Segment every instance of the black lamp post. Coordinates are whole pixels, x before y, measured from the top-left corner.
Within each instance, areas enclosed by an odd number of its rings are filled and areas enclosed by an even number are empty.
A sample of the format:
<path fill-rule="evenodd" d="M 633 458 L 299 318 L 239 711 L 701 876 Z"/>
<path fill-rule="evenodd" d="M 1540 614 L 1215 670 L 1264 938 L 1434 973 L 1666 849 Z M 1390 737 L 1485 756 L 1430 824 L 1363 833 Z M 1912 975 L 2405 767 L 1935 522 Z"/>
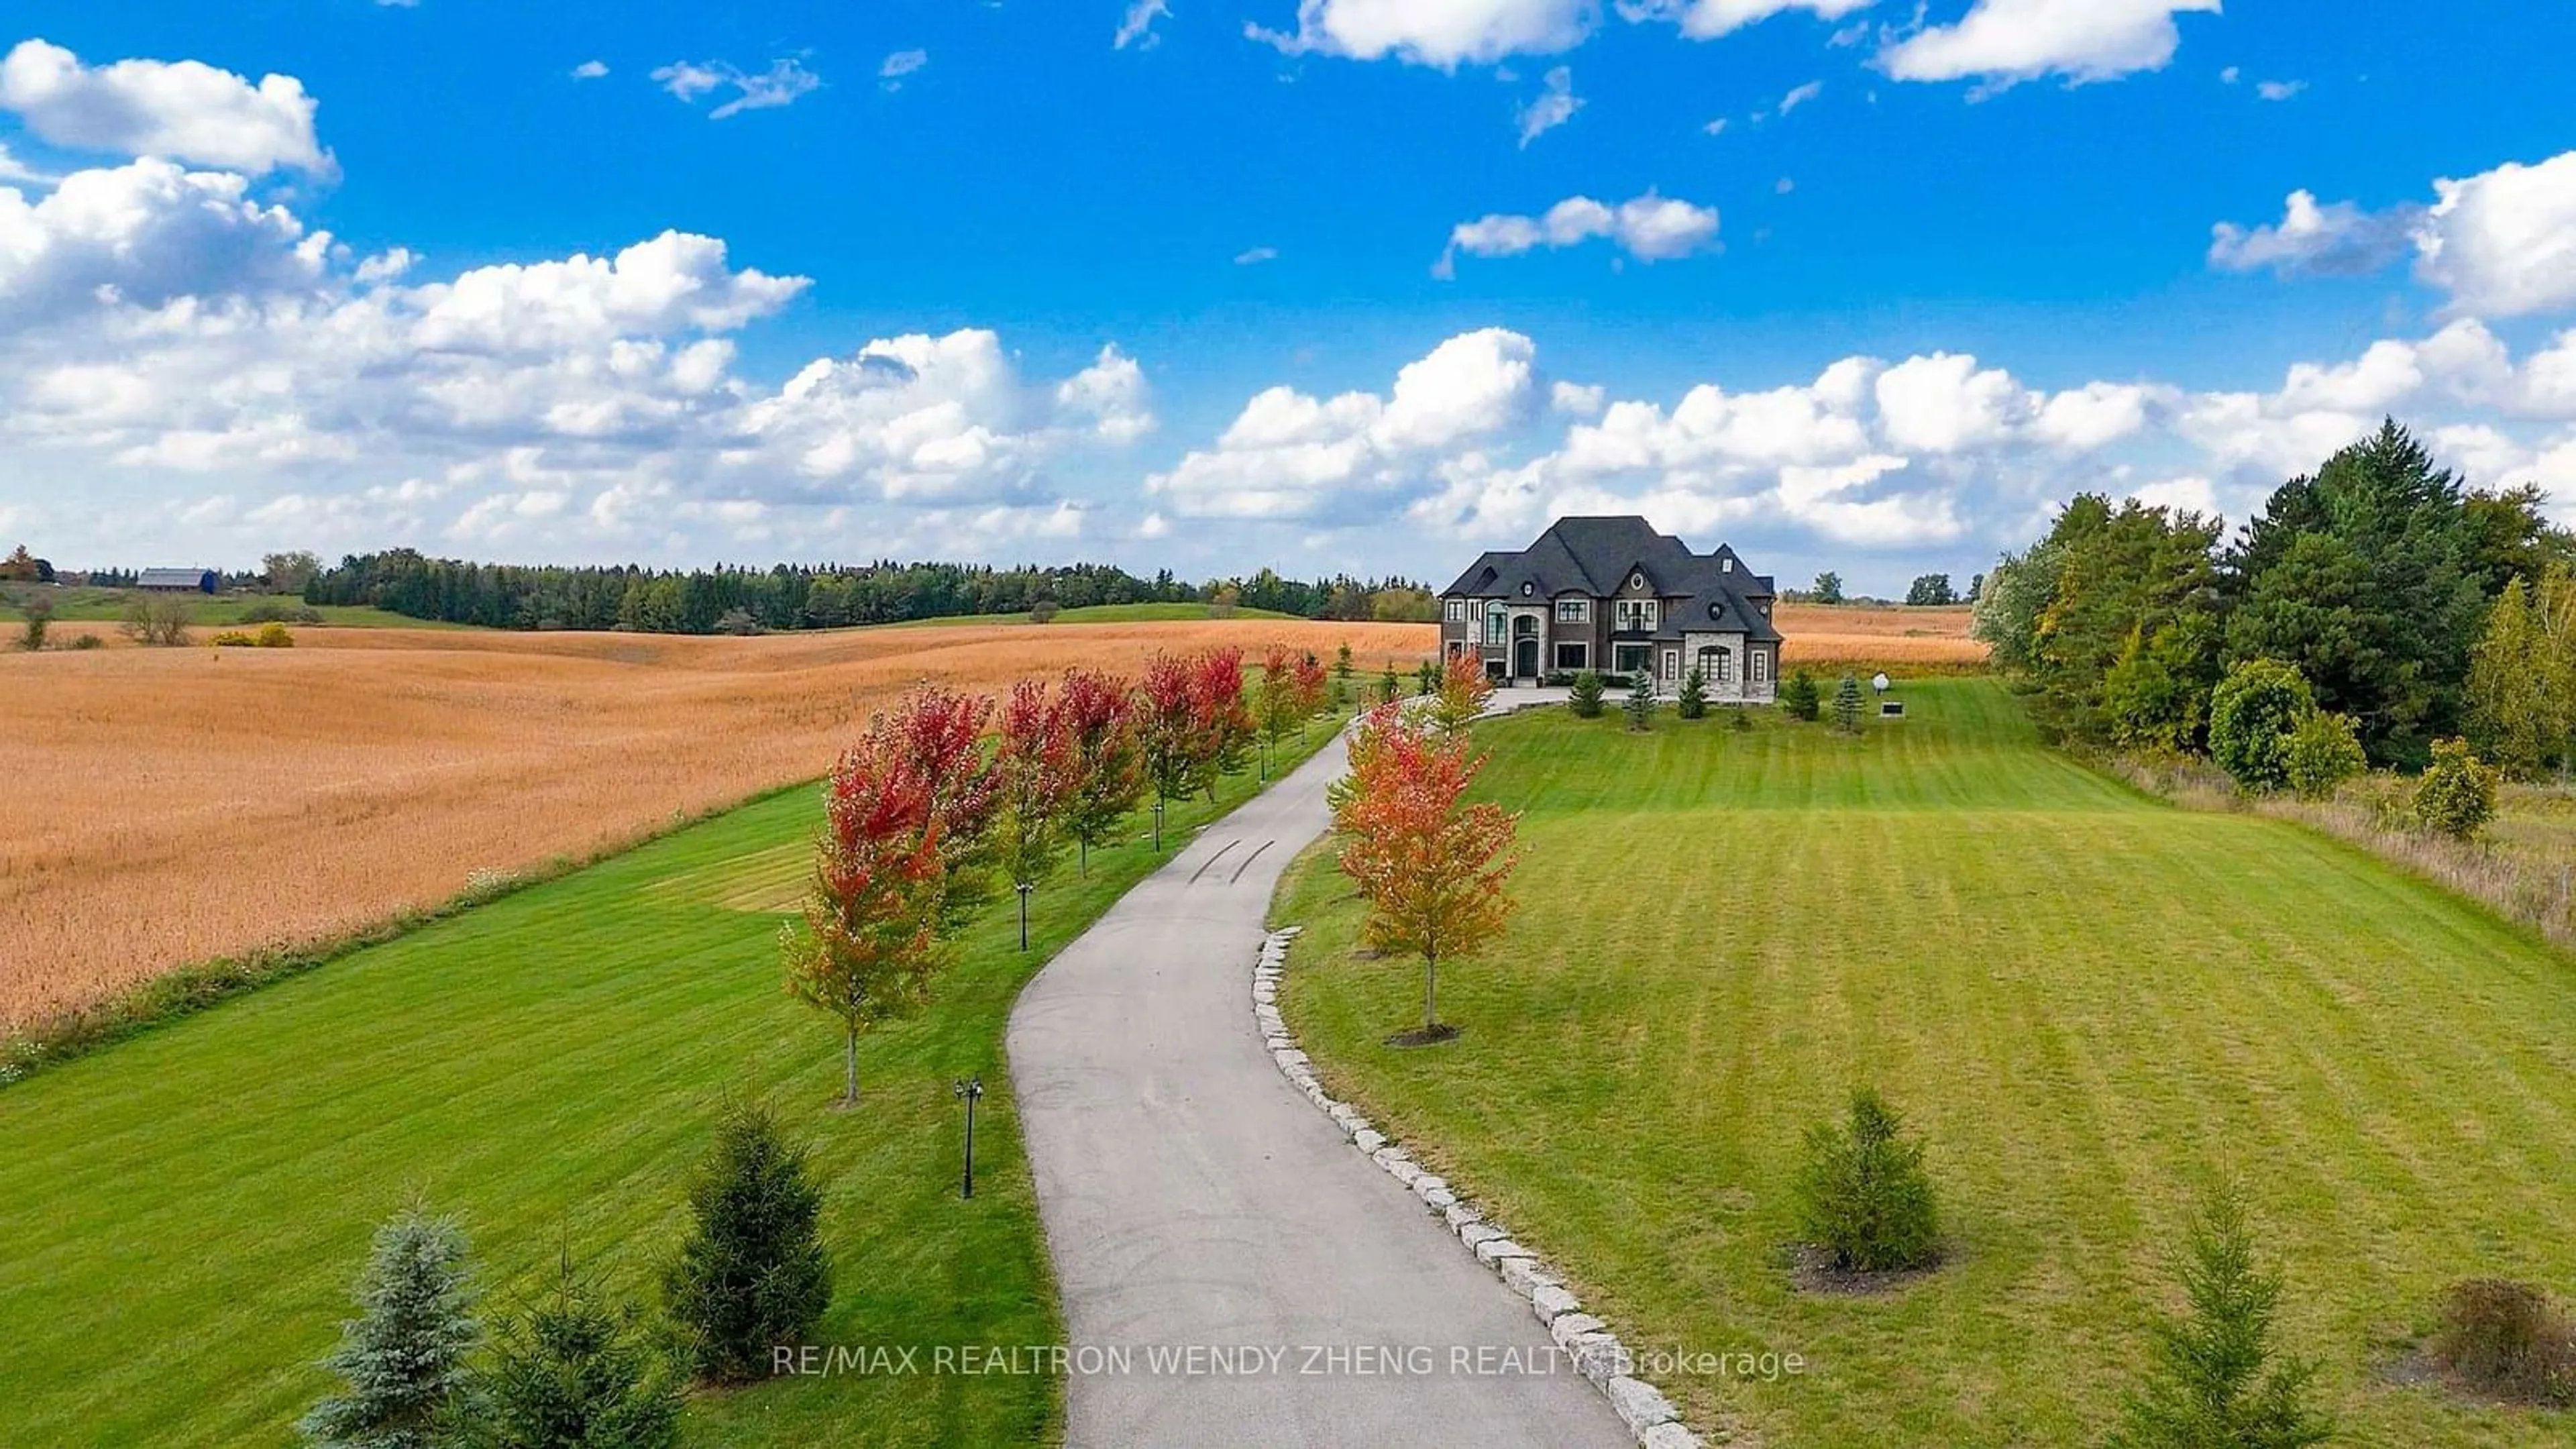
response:
<path fill-rule="evenodd" d="M 1016 883 L 1015 888 L 1018 896 L 1019 908 L 1019 949 L 1024 952 L 1029 949 L 1028 926 L 1028 904 L 1030 896 L 1034 889 L 1034 883 L 1024 881 Z"/>
<path fill-rule="evenodd" d="M 1154 826 L 1154 850 L 1159 855 L 1163 847 L 1163 827 L 1165 811 L 1165 802 L 1158 796 L 1153 805 L 1152 811 Z"/>
<path fill-rule="evenodd" d="M 971 1200 L 974 1186 L 974 1126 L 975 1104 L 985 1092 L 979 1077 L 972 1077 L 955 1082 L 952 1093 L 965 1102 L 966 1113 L 964 1170 L 961 1197 Z"/>

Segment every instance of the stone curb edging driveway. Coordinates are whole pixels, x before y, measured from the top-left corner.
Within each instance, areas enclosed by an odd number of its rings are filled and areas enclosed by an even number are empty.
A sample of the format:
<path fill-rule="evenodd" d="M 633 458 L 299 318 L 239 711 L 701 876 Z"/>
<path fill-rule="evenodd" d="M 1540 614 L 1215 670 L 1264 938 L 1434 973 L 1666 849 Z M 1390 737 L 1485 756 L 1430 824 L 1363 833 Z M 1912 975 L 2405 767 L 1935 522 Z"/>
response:
<path fill-rule="evenodd" d="M 1287 1079 L 1338 1127 L 1345 1139 L 1416 1196 L 1427 1210 L 1441 1217 L 1463 1247 L 1529 1303 L 1534 1314 L 1645 1449 L 1700 1449 L 1705 1442 L 1679 1421 L 1678 1411 L 1659 1390 L 1628 1373 L 1633 1361 L 1629 1351 L 1600 1318 L 1587 1313 L 1546 1262 L 1512 1240 L 1504 1228 L 1458 1197 L 1443 1179 L 1426 1171 L 1403 1147 L 1393 1145 L 1352 1107 L 1327 1095 L 1278 1011 L 1277 996 L 1286 950 L 1303 928 L 1290 925 L 1267 934 L 1254 969 L 1252 993 L 1256 1022 L 1271 1056 Z M 1722 1443 L 1752 1446 L 1753 1440 L 1722 1435 Z"/>

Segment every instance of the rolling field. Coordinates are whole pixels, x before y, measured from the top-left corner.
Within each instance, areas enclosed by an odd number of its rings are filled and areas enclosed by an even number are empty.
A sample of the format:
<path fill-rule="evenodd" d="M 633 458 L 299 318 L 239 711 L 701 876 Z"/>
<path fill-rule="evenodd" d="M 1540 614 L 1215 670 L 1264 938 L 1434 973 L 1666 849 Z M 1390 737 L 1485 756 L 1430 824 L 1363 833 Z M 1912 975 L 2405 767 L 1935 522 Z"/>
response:
<path fill-rule="evenodd" d="M 333 1343 L 370 1230 L 415 1188 L 464 1219 L 487 1291 L 531 1288 L 565 1241 L 621 1295 L 649 1299 L 657 1267 L 685 1231 L 684 1185 L 728 1093 L 772 1103 L 792 1139 L 812 1143 L 838 1288 L 816 1342 L 858 1346 L 1011 1345 L 1059 1342 L 1060 1327 L 1000 1045 L 1003 1020 L 1021 983 L 1155 863 L 1140 841 L 1094 852 L 1087 882 L 1066 871 L 1033 899 L 1033 951 L 1019 954 L 1008 898 L 979 921 L 927 1014 L 862 1040 L 860 1110 L 828 1110 L 841 1085 L 839 1028 L 781 992 L 775 907 L 821 814 L 815 791 L 799 787 L 0 1091 L 0 1445 L 288 1444 L 293 1419 L 330 1381 L 314 1363 Z M 1060 1383 L 1042 1376 L 793 1378 L 693 1403 L 691 1444 L 1006 1444 L 1045 1438 L 1060 1421 Z M 977 1197 L 958 1200 L 962 1121 L 950 1081 L 980 1072 L 989 1090 L 977 1117 Z M 1175 833 L 1216 814 L 1204 800 L 1174 806 Z M 1239 776 L 1220 791 L 1227 809 L 1254 789 Z"/>
<path fill-rule="evenodd" d="M 2293 824 L 2165 807 L 2043 750 L 1999 687 L 1957 679 L 1909 688 L 1913 717 L 1851 741 L 1762 712 L 1752 733 L 1661 717 L 1650 736 L 1548 710 L 1479 727 L 1493 758 L 1478 793 L 1524 811 L 1518 913 L 1501 948 L 1442 970 L 1442 1015 L 1465 1029 L 1455 1044 L 1408 1052 L 1380 1043 L 1420 1019 L 1420 964 L 1352 957 L 1357 905 L 1320 848 L 1284 884 L 1276 919 L 1310 927 L 1289 958 L 1284 1010 L 1329 1082 L 1575 1278 L 1579 1295 L 1639 1346 L 1802 1353 L 1810 1372 L 1773 1383 L 1669 1375 L 1660 1384 L 1703 1425 L 1736 1417 L 1780 1446 L 2097 1443 L 2133 1380 L 2151 1318 L 2177 1301 L 2163 1254 L 2201 1186 L 2223 1172 L 2243 1177 L 2264 1251 L 2287 1276 L 2280 1342 L 2322 1362 L 2320 1387 L 2353 1444 L 2564 1445 L 2576 1418 L 2469 1405 L 2378 1377 L 2453 1280 L 2489 1274 L 2576 1285 L 2576 962 L 2480 909 Z M 1928 1141 L 1953 1257 L 1937 1275 L 1883 1298 L 1818 1297 L 1792 1289 L 1781 1263 L 1801 1130 L 1863 1081 L 1880 1087 Z"/>
<path fill-rule="evenodd" d="M 822 773 L 854 727 L 904 689 L 927 679 L 984 690 L 1077 664 L 1133 671 L 1151 651 L 1285 641 L 1328 657 L 1347 640 L 1365 667 L 1434 650 L 1430 626 L 1241 620 L 896 628 L 745 638 L 391 629 L 299 629 L 294 650 L 114 649 L 0 655 L 0 737 L 11 739 L 11 830 L 0 834 L 0 1031 L 91 1003 L 180 964 L 327 939 L 455 895 L 475 880 L 600 851 L 693 814 Z"/>
<path fill-rule="evenodd" d="M 1986 646 L 1970 638 L 1971 610 L 1965 606 L 1913 607 L 1779 603 L 1774 620 L 1785 637 L 1782 654 L 1783 667 L 1886 669 L 1899 675 L 1913 671 L 1948 673 L 1982 671 L 1989 655 Z"/>

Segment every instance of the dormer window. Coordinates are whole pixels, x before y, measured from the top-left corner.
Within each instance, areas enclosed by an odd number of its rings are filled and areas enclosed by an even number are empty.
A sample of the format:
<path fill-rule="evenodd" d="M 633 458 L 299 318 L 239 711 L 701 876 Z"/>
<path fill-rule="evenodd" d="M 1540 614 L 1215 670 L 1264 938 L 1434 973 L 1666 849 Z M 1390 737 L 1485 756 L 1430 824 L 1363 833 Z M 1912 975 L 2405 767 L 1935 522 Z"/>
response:
<path fill-rule="evenodd" d="M 1733 561 L 1732 557 L 1725 557 L 1721 559 L 1721 573 L 1731 573 L 1732 569 Z"/>
<path fill-rule="evenodd" d="M 1645 587 L 1645 582 L 1641 573 L 1633 573 L 1630 583 L 1630 588 L 1634 591 L 1642 591 Z"/>
<path fill-rule="evenodd" d="M 1535 595 L 1534 583 L 1525 581 L 1522 586 L 1521 592 L 1524 597 L 1529 597 Z"/>
<path fill-rule="evenodd" d="M 1722 617 L 1723 607 L 1721 602 L 1712 601 L 1708 607 L 1709 618 L 1716 620 Z"/>

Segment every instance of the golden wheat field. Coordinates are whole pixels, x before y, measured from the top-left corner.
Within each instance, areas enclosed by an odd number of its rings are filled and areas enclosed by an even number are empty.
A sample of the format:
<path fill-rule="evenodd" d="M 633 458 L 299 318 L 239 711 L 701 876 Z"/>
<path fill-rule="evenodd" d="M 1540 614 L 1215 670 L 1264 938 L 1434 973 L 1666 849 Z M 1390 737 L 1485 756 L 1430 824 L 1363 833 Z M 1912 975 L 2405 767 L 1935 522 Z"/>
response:
<path fill-rule="evenodd" d="M 504 872 L 604 849 L 674 818 L 822 773 L 855 725 L 911 684 L 930 679 L 982 690 L 1075 664 L 1133 671 L 1153 649 L 1288 642 L 1328 657 L 1346 640 L 1365 669 L 1434 652 L 1430 626 L 1236 620 L 1125 625 L 920 627 L 742 638 L 304 628 L 292 650 L 112 649 L 0 655 L 0 736 L 12 741 L 10 805 L 0 837 L 0 1029 L 78 1007 L 180 964 L 328 938 L 458 893 L 479 872 Z"/>
<path fill-rule="evenodd" d="M 1782 653 L 1784 665 L 1820 665 L 1860 661 L 1954 667 L 1983 665 L 1988 655 L 1986 646 L 1969 638 L 1970 611 L 1967 606 L 1931 607 L 1783 604 L 1777 607 L 1776 622 L 1786 638 Z"/>

